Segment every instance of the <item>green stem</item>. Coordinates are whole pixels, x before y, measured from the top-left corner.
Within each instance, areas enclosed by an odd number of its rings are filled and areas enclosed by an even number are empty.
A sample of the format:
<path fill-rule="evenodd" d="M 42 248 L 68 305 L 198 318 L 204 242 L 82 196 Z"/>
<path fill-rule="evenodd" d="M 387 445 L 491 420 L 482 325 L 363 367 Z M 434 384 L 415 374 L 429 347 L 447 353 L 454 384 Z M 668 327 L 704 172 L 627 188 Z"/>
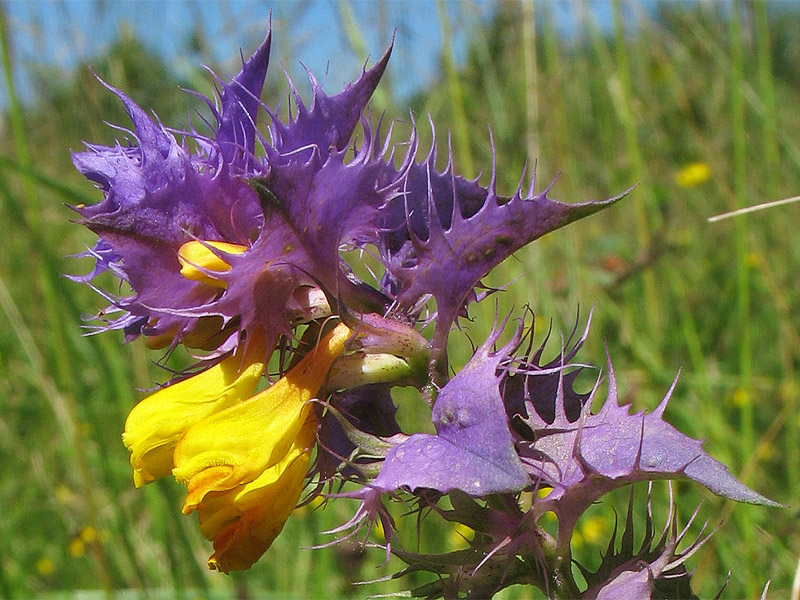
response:
<path fill-rule="evenodd" d="M 736 218 L 735 234 L 736 256 L 736 325 L 739 331 L 739 396 L 741 400 L 740 417 L 740 434 L 741 464 L 745 464 L 756 448 L 756 438 L 754 418 L 752 368 L 752 340 L 750 307 L 750 275 L 747 261 L 749 248 L 748 240 L 747 217 Z M 734 208 L 741 208 L 747 204 L 747 166 L 745 109 L 743 89 L 744 78 L 742 24 L 743 4 L 737 0 L 732 11 L 729 28 L 731 63 L 731 122 L 733 149 L 732 161 L 734 190 Z M 753 522 L 749 511 L 738 511 L 737 520 L 745 548 L 754 549 Z M 748 587 L 748 595 L 752 596 L 758 593 L 751 583 Z"/>
<path fill-rule="evenodd" d="M 525 87 L 526 111 L 526 147 L 529 160 L 538 157 L 539 119 L 538 96 L 536 44 L 536 30 L 534 2 L 530 0 L 522 3 L 522 20 L 523 60 L 526 86 Z"/>
<path fill-rule="evenodd" d="M 481 77 L 485 79 L 484 89 L 490 109 L 490 121 L 494 132 L 499 140 L 508 139 L 509 135 L 516 135 L 511 130 L 510 117 L 511 111 L 509 107 L 509 102 L 507 97 L 491 55 L 490 45 L 484 26 L 479 22 L 477 17 L 478 9 L 474 0 L 468 3 L 469 8 L 464 15 L 470 17 L 469 27 L 472 34 L 472 42 L 475 54 L 475 58 L 480 68 Z"/>
<path fill-rule="evenodd" d="M 191 573 L 190 581 L 200 586 L 205 598 L 211 594 L 207 576 L 208 570 L 201 567 L 195 559 L 195 549 L 189 536 L 188 530 L 193 529 L 196 525 L 188 519 L 181 518 L 171 521 L 174 525 L 182 555 Z M 169 515 L 174 514 L 175 507 L 180 506 L 181 501 L 174 487 L 167 481 L 163 479 L 154 482 L 163 499 L 162 511 Z"/>
<path fill-rule="evenodd" d="M 5 16 L 6 12 L 4 5 L 0 1 L 0 49 L 2 53 L 2 65 L 9 103 L 9 116 L 17 159 L 24 168 L 30 168 L 31 162 L 24 129 L 24 122 L 14 80 L 12 63 Z M 36 196 L 33 191 L 32 184 L 26 179 L 23 183 L 25 195 L 29 203 L 28 208 L 30 212 L 30 217 L 38 222 L 39 213 Z"/>
<path fill-rule="evenodd" d="M 648 183 L 648 179 L 639 141 L 638 129 L 631 103 L 633 95 L 632 77 L 620 1 L 614 0 L 613 5 L 614 37 L 615 43 L 616 73 L 619 84 L 619 93 L 615 99 L 619 115 L 623 128 L 632 181 L 642 183 L 639 194 L 643 197 L 641 202 L 636 203 L 637 231 L 637 240 L 640 248 L 650 248 L 652 240 L 651 232 L 653 227 L 657 229 L 661 226 L 657 208 L 657 200 L 652 188 Z M 649 268 L 643 274 L 645 308 L 648 332 L 657 345 L 663 331 L 662 324 L 662 313 L 655 275 Z"/>
<path fill-rule="evenodd" d="M 709 375 L 699 333 L 692 313 L 684 280 L 679 275 L 673 268 L 668 268 L 669 278 L 672 285 L 672 290 L 675 297 L 675 305 L 678 311 L 681 330 L 690 358 L 692 370 L 700 386 L 700 397 L 708 401 L 712 398 L 712 384 Z"/>
<path fill-rule="evenodd" d="M 466 176 L 471 177 L 475 175 L 469 133 L 470 124 L 466 115 L 464 93 L 456 66 L 453 50 L 453 40 L 447 8 L 444 0 L 437 0 L 437 9 L 442 39 L 442 59 L 450 101 L 453 113 L 455 145 L 461 172 Z"/>
<path fill-rule="evenodd" d="M 758 69 L 759 94 L 764 103 L 763 126 L 763 169 L 765 177 L 765 188 L 767 197 L 771 199 L 779 197 L 778 184 L 780 162 L 779 157 L 778 124 L 773 68 L 771 57 L 771 42 L 767 2 L 757 2 L 752 5 L 754 13 L 756 32 L 755 38 Z M 794 376 L 792 359 L 795 331 L 791 317 L 783 317 L 781 321 L 779 341 L 782 359 L 782 389 L 791 388 Z M 798 436 L 790 434 L 785 436 L 785 463 L 787 471 L 787 481 L 791 485 L 795 482 L 800 482 L 800 443 Z M 782 306 L 786 306 L 785 292 L 780 285 L 774 285 L 772 295 L 779 311 L 788 316 L 790 311 L 781 311 Z M 779 397 L 785 402 L 794 401 L 791 394 L 781 393 Z M 792 235 L 791 226 L 786 221 L 783 230 L 787 236 Z M 765 271 L 770 267 L 767 263 Z"/>
<path fill-rule="evenodd" d="M 773 200 L 777 195 L 777 172 L 779 165 L 778 134 L 777 113 L 772 67 L 770 33 L 766 2 L 754 2 L 752 6 L 755 19 L 756 33 L 755 37 L 758 72 L 759 94 L 764 104 L 765 109 L 763 117 L 763 158 L 762 165 L 766 180 L 766 195 Z"/>
<path fill-rule="evenodd" d="M 751 454 L 755 445 L 754 422 L 754 414 L 752 402 L 752 337 L 750 325 L 750 279 L 747 261 L 748 250 L 747 229 L 747 217 L 736 219 L 735 237 L 736 251 L 736 265 L 737 325 L 739 329 L 739 359 L 740 385 L 742 402 L 740 416 L 741 441 L 740 446 L 742 453 L 741 458 L 744 462 Z M 741 13 L 743 8 L 741 2 L 737 2 L 731 16 L 730 25 L 731 53 L 731 115 L 733 150 L 732 163 L 734 190 L 734 209 L 747 205 L 747 195 L 746 132 L 743 87 L 743 47 Z"/>

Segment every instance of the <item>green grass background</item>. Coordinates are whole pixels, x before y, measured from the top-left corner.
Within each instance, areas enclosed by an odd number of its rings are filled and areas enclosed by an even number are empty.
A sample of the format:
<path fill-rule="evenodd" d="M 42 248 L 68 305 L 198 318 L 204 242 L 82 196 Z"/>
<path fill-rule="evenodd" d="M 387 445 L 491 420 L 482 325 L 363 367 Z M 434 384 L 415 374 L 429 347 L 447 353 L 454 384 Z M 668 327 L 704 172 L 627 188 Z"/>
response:
<path fill-rule="evenodd" d="M 735 505 L 686 482 L 675 485 L 680 524 L 703 502 L 695 533 L 706 518 L 720 529 L 693 560 L 695 593 L 712 597 L 732 570 L 725 598 L 756 598 L 770 579 L 769 598 L 789 598 L 800 549 L 798 503 L 800 489 L 800 277 L 800 203 L 710 225 L 706 218 L 726 210 L 796 195 L 800 187 L 800 8 L 766 3 L 660 4 L 655 14 L 625 1 L 611 4 L 613 27 L 603 30 L 583 3 L 570 5 L 580 26 L 575 37 L 559 37 L 549 3 L 495 3 L 487 22 L 474 2 L 464 1 L 445 11 L 440 3 L 417 5 L 439 20 L 444 43 L 438 82 L 408 101 L 394 97 L 392 82 L 404 76 L 402 61 L 393 60 L 371 110 L 407 121 L 409 105 L 429 140 L 425 115 L 430 112 L 440 135 L 440 160 L 445 161 L 445 132 L 450 131 L 458 171 L 487 180 L 492 160 L 488 126 L 495 137 L 499 191 L 513 192 L 527 156 L 538 157 L 539 188 L 563 169 L 554 197 L 568 201 L 608 197 L 638 182 L 638 188 L 619 205 L 538 241 L 501 265 L 485 282 L 498 287 L 516 279 L 500 300 L 501 311 L 529 303 L 545 327 L 552 318 L 556 332 L 569 333 L 579 305 L 583 316 L 594 306 L 593 329 L 581 358 L 604 365 L 603 339 L 607 341 L 624 397 L 638 410 L 655 408 L 679 368 L 684 370 L 666 418 L 686 434 L 707 439 L 705 448 L 751 487 L 789 506 L 785 510 Z M 182 489 L 171 481 L 135 490 L 120 433 L 127 413 L 147 388 L 167 378 L 141 343 L 122 345 L 119 333 L 84 337 L 80 318 L 105 304 L 87 288 L 62 278 L 64 272 L 85 272 L 88 264 L 61 259 L 93 243 L 92 235 L 73 223 L 64 203 L 96 202 L 100 195 L 71 168 L 68 150 L 81 148 L 81 140 L 110 143 L 116 134 L 103 121 L 127 125 L 118 102 L 94 80 L 86 65 L 66 74 L 38 65 L 34 98 L 19 98 L 9 79 L 16 65 L 8 21 L 2 27 L 4 84 L 11 100 L 0 130 L 0 481 L 1 598 L 307 598 L 358 597 L 401 589 L 397 581 L 354 587 L 350 582 L 384 576 L 398 566 L 378 567 L 384 555 L 347 545 L 317 550 L 304 549 L 331 540 L 319 532 L 346 520 L 356 505 L 338 500 L 323 510 L 303 509 L 293 516 L 275 545 L 251 571 L 226 577 L 205 570 L 210 545 L 201 539 L 193 519 L 179 515 Z M 123 27 L 116 43 L 90 63 L 96 72 L 170 125 L 184 123 L 191 100 L 178 85 L 211 92 L 209 77 L 201 68 L 181 78 Z M 626 489 L 593 508 L 577 531 L 575 556 L 593 566 L 613 529 L 614 511 L 625 511 Z M 365 17 L 342 0 L 338 26 L 321 35 L 344 35 L 352 48 L 351 60 L 354 78 L 366 53 Z M 459 535 L 431 520 L 423 530 L 423 547 L 442 550 L 458 547 Z M 474 307 L 464 333 L 479 343 L 491 324 L 496 306 L 491 301 Z M 274 105 L 284 89 L 277 61 L 292 62 L 277 45 L 264 99 Z M 682 167 L 697 161 L 708 165 L 712 176 L 700 185 L 682 187 L 675 180 Z M 465 63 L 455 64 L 452 43 L 453 28 L 467 29 L 471 39 Z M 404 398 L 401 413 L 406 422 L 425 424 L 423 403 Z M 460 333 L 451 342 L 457 364 L 468 358 L 468 340 Z M 664 522 L 666 486 L 657 485 L 656 523 Z M 502 595 L 509 598 L 541 597 L 536 591 L 513 588 Z M 644 495 L 638 490 L 637 514 L 641 524 Z M 402 526 L 413 544 L 413 519 Z"/>

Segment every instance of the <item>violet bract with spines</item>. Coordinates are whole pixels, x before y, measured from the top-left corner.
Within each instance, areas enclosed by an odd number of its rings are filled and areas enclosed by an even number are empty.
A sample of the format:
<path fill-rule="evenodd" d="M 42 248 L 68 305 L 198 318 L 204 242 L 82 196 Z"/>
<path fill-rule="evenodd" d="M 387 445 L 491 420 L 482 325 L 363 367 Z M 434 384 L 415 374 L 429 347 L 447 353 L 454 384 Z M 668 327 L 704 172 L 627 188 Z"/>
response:
<path fill-rule="evenodd" d="M 186 512 L 199 511 L 202 532 L 215 542 L 210 567 L 226 571 L 248 568 L 270 547 L 307 482 L 315 494 L 358 499 L 356 513 L 337 532 L 348 537 L 380 520 L 387 547 L 410 565 L 402 573 L 423 570 L 437 575 L 431 583 L 412 591 L 417 596 L 486 596 L 515 583 L 536 585 L 552 596 L 652 595 L 666 575 L 689 579 L 674 531 L 651 547 L 651 534 L 640 551 L 625 543 L 619 553 L 609 553 L 597 573 L 586 572 L 587 589 L 580 590 L 572 577 L 570 543 L 575 524 L 589 505 L 614 488 L 648 479 L 693 479 L 718 494 L 744 502 L 775 504 L 737 481 L 726 468 L 662 419 L 668 398 L 651 413 L 633 414 L 619 403 L 614 372 L 608 359 L 608 397 L 597 413 L 590 412 L 595 394 L 575 391 L 575 378 L 588 367 L 573 361 L 589 330 L 565 344 L 558 358 L 543 364 L 544 343 L 534 351 L 526 311 L 508 342 L 497 347 L 511 315 L 495 327 L 464 367 L 451 375 L 447 352 L 448 334 L 479 296 L 480 280 L 511 254 L 547 233 L 614 204 L 628 192 L 604 200 L 565 205 L 550 197 L 554 181 L 537 193 L 535 173 L 508 196 L 498 194 L 494 160 L 487 187 L 458 175 L 451 151 L 444 172 L 436 169 L 436 145 L 419 162 L 416 126 L 403 142 L 371 120 L 367 106 L 389 62 L 391 51 L 333 97 L 311 76 L 312 99 L 308 106 L 290 80 L 289 118 L 260 101 L 270 55 L 270 35 L 208 106 L 213 116 L 207 130 L 170 131 L 114 87 L 133 124 L 127 145 L 95 146 L 73 155 L 75 167 L 102 190 L 100 203 L 74 208 L 99 239 L 84 255 L 96 261 L 90 273 L 72 278 L 91 285 L 96 276 L 108 270 L 131 289 L 129 296 L 98 290 L 110 303 L 97 329 L 122 329 L 127 342 L 142 335 L 153 348 L 186 346 L 199 361 L 199 374 L 184 374 L 135 408 L 125 433 L 140 486 L 172 472 L 187 488 Z M 399 541 L 388 502 L 401 496 L 420 512 L 466 525 L 476 532 L 467 551 L 438 555 L 408 552 Z M 400 430 L 391 393 L 395 386 L 414 386 L 430 402 L 434 434 Z M 358 279 L 342 253 L 346 248 L 371 252 L 384 269 L 368 282 Z M 257 378 L 274 352 L 280 352 L 281 374 L 264 392 L 236 383 L 246 374 Z M 560 523 L 556 540 L 540 525 L 547 511 L 555 512 Z M 202 406 L 182 392 L 200 386 L 211 402 Z M 262 112 L 270 119 L 265 130 L 257 126 Z M 633 567 L 647 562 L 646 577 Z M 534 499 L 523 509 L 523 494 Z"/>
<path fill-rule="evenodd" d="M 518 342 L 516 337 L 501 349 L 494 352 L 492 348 L 503 329 L 499 327 L 476 352 L 471 361 L 442 388 L 432 410 L 432 419 L 437 435 L 417 433 L 393 448 L 387 455 L 379 476 L 372 483 L 372 489 L 390 493 L 405 487 L 411 490 L 430 489 L 445 494 L 453 490 L 460 490 L 474 496 L 520 491 L 530 484 L 530 479 L 517 454 L 500 393 L 498 380 L 495 374 L 501 363 Z"/>

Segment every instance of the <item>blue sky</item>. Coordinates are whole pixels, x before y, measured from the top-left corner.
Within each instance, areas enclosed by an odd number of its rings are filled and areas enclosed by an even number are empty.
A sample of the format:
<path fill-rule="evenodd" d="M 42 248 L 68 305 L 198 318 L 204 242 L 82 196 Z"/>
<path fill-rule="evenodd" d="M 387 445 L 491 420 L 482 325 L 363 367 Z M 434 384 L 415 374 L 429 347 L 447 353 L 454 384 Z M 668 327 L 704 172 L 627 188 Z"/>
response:
<path fill-rule="evenodd" d="M 211 57 L 204 58 L 230 68 L 229 75 L 239 69 L 238 56 L 241 48 L 247 55 L 264 36 L 271 8 L 273 15 L 273 64 L 283 63 L 293 78 L 303 77 L 301 63 L 321 78 L 328 72 L 327 83 L 331 90 L 352 79 L 363 63 L 345 32 L 345 15 L 349 10 L 363 37 L 364 47 L 373 60 L 382 54 L 395 27 L 397 36 L 391 68 L 397 94 L 403 96 L 429 84 L 436 76 L 441 47 L 440 25 L 435 2 L 431 0 L 352 0 L 287 0 L 270 2 L 265 0 L 12 0 L 4 3 L 11 39 L 18 91 L 23 99 L 31 96 L 26 70 L 39 62 L 69 71 L 79 62 L 101 54 L 124 27 L 130 28 L 149 49 L 158 53 L 179 73 L 193 69 L 198 58 L 185 56 L 186 42 L 193 28 L 200 23 L 207 36 Z M 454 38 L 456 60 L 463 59 L 470 29 L 489 17 L 496 3 L 486 0 L 448 0 L 447 6 Z M 573 11 L 568 2 L 560 0 L 547 3 L 557 27 L 566 35 L 574 35 L 577 31 Z M 607 2 L 594 2 L 589 5 L 600 25 L 610 24 L 610 8 Z M 7 103 L 5 87 L 0 95 L 0 107 Z"/>

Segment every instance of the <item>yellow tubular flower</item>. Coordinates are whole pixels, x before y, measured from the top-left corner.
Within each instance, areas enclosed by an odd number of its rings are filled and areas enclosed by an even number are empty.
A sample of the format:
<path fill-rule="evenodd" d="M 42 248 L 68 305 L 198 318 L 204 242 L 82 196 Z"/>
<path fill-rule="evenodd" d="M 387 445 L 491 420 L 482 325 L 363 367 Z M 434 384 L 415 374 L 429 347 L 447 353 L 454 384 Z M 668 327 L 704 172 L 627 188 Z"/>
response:
<path fill-rule="evenodd" d="M 286 455 L 252 482 L 238 486 L 230 491 L 209 496 L 203 502 L 199 514 L 200 529 L 207 539 L 213 539 L 215 552 L 209 560 L 209 568 L 226 572 L 249 569 L 271 545 L 298 502 L 306 473 L 316 430 L 316 421 L 312 414 L 306 421 Z"/>
<path fill-rule="evenodd" d="M 265 351 L 262 344 L 253 342 L 248 347 L 244 357 L 237 353 L 205 371 L 162 389 L 144 399 L 133 408 L 127 420 L 122 438 L 124 444 L 131 452 L 130 462 L 134 470 L 134 480 L 136 487 L 140 487 L 158 478 L 169 475 L 173 468 L 173 454 L 176 444 L 190 426 L 227 407 L 251 395 L 263 372 Z"/>
<path fill-rule="evenodd" d="M 178 258 L 182 268 L 180 272 L 187 279 L 200 281 L 224 289 L 228 285 L 225 281 L 216 278 L 207 271 L 224 272 L 230 271 L 231 267 L 219 254 L 240 254 L 248 249 L 244 246 L 224 242 L 208 241 L 202 242 L 193 240 L 183 244 L 178 251 Z M 215 253 L 212 248 L 220 251 L 220 253 Z"/>
<path fill-rule="evenodd" d="M 282 378 L 261 393 L 202 419 L 187 429 L 174 451 L 174 476 L 188 487 L 188 495 L 182 511 L 187 515 L 195 510 L 200 511 L 202 532 L 214 541 L 216 552 L 209 562 L 210 566 L 224 571 L 246 569 L 265 552 L 282 528 L 301 492 L 310 450 L 316 429 L 316 422 L 310 402 L 324 383 L 331 365 L 343 351 L 352 329 L 340 323 Z"/>

